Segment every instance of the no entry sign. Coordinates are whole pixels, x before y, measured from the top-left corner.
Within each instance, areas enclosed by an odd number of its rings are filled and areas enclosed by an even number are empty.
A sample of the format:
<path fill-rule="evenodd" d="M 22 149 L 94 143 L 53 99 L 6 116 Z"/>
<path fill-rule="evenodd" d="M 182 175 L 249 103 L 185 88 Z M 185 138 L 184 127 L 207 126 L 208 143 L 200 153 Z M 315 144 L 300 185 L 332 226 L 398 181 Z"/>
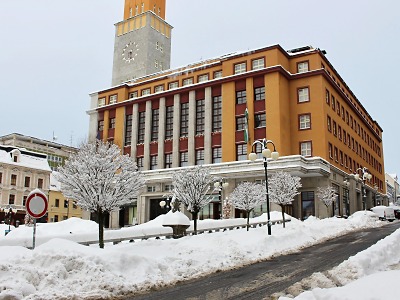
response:
<path fill-rule="evenodd" d="M 46 213 L 48 208 L 48 201 L 46 195 L 38 189 L 33 190 L 28 196 L 26 203 L 26 209 L 29 215 L 34 218 L 39 218 L 43 217 Z"/>

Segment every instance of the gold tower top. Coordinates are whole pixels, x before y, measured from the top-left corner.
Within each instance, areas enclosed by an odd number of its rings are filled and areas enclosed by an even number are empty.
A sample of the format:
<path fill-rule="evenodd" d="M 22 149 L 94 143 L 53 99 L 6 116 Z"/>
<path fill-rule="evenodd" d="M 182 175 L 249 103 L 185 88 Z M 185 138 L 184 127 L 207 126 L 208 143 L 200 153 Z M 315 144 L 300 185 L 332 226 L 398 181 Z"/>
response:
<path fill-rule="evenodd" d="M 156 15 L 165 20 L 165 14 L 166 0 L 125 0 L 124 13 L 124 20 L 128 19 L 142 13 L 149 11 L 153 11 Z"/>

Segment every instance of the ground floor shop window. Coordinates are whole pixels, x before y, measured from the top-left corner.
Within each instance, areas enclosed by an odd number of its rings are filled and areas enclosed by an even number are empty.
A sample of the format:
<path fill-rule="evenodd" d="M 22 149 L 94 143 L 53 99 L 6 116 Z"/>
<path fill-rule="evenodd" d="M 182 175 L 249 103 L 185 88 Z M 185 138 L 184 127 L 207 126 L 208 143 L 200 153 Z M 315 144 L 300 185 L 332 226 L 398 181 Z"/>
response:
<path fill-rule="evenodd" d="M 310 216 L 315 215 L 315 208 L 314 201 L 315 203 L 314 191 L 304 191 L 306 192 L 301 192 L 302 210 L 302 219 L 304 220 L 308 218 Z"/>

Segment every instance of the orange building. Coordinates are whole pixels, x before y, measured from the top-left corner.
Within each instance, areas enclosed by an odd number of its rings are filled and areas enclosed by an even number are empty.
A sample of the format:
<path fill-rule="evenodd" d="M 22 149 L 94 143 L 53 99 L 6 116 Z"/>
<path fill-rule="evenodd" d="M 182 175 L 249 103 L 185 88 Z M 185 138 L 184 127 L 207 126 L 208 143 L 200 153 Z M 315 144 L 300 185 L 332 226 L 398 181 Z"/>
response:
<path fill-rule="evenodd" d="M 136 218 L 140 223 L 156 217 L 160 212 L 158 205 L 163 196 L 170 188 L 172 173 L 179 168 L 202 164 L 211 166 L 213 173 L 229 181 L 229 187 L 221 196 L 226 197 L 242 180 L 263 180 L 264 172 L 261 160 L 255 163 L 249 162 L 248 157 L 254 141 L 266 138 L 273 141 L 282 158 L 268 163 L 268 171 L 285 170 L 301 177 L 303 186 L 298 198 L 288 210 L 294 217 L 305 218 L 310 215 L 323 216 L 334 214 L 344 216 L 361 209 L 372 207 L 376 194 L 385 195 L 382 128 L 369 114 L 328 60 L 324 51 L 310 46 L 286 51 L 279 44 L 250 51 L 231 54 L 191 64 L 183 68 L 161 71 L 132 79 L 115 86 L 91 94 L 90 125 L 89 133 L 90 139 L 98 138 L 118 144 L 124 153 L 132 156 L 147 178 L 147 191 L 140 196 L 134 208 Z M 329 213 L 316 197 L 316 188 L 329 184 L 337 190 L 338 199 Z M 221 211 L 220 198 L 203 211 L 203 217 L 218 218 Z M 353 177 L 356 172 L 362 175 L 362 169 L 372 175 L 364 191 L 362 182 Z"/>

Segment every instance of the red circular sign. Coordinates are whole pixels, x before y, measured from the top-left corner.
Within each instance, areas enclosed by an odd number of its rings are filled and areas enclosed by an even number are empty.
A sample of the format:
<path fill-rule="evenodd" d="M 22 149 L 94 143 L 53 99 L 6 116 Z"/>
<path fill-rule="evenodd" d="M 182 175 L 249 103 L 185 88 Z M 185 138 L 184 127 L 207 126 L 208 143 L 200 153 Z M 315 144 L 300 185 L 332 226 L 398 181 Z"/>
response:
<path fill-rule="evenodd" d="M 34 218 L 39 218 L 43 217 L 46 213 L 47 212 L 48 204 L 47 198 L 44 194 L 40 193 L 31 193 L 28 197 L 26 203 L 26 208 L 29 215 Z"/>

